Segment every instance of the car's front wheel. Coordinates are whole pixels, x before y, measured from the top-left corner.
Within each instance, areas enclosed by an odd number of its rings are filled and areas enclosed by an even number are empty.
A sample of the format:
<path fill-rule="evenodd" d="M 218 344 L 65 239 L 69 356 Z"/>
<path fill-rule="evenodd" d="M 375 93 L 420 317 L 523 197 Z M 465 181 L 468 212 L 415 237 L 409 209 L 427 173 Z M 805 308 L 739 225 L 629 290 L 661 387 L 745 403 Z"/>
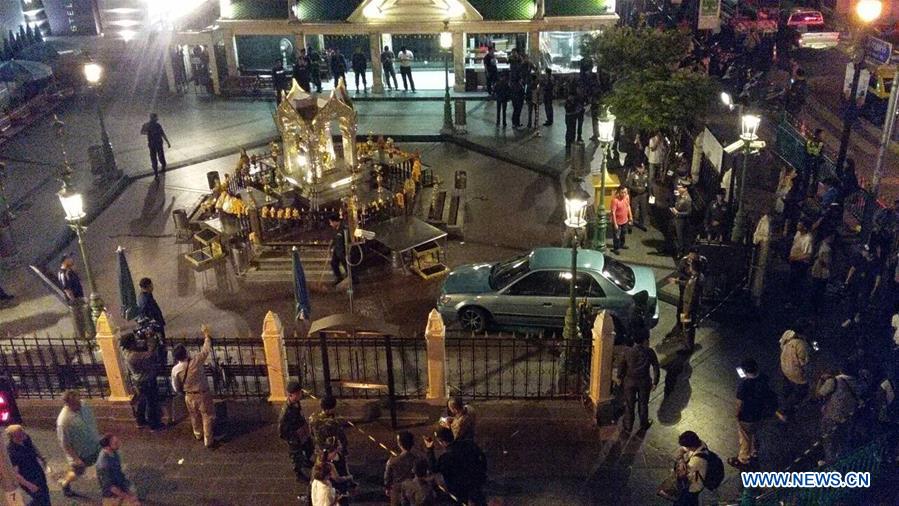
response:
<path fill-rule="evenodd" d="M 464 329 L 476 332 L 480 332 L 485 330 L 488 322 L 489 317 L 487 312 L 481 308 L 475 307 L 466 307 L 459 311 L 459 322 Z"/>

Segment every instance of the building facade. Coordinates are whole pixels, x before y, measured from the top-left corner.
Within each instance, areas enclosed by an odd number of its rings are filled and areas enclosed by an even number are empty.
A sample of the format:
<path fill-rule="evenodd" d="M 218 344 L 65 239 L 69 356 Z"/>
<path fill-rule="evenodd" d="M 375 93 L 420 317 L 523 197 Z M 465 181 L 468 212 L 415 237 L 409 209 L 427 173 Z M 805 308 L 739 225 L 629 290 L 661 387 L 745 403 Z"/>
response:
<path fill-rule="evenodd" d="M 483 80 L 482 58 L 488 46 L 495 47 L 501 63 L 505 54 L 516 47 L 544 66 L 551 66 L 557 71 L 576 70 L 579 59 L 580 34 L 598 30 L 618 23 L 613 0 L 224 0 L 219 0 L 220 17 L 211 29 L 173 33 L 172 45 L 203 45 L 210 57 L 209 66 L 215 92 L 220 90 L 220 77 L 259 73 L 271 68 L 275 60 L 280 59 L 289 66 L 295 53 L 303 48 L 320 53 L 337 47 L 348 57 L 353 51 L 362 50 L 366 55 L 373 80 L 372 89 L 377 93 L 384 91 L 380 55 L 383 47 L 388 46 L 395 52 L 405 45 L 416 54 L 416 67 L 442 69 L 447 54 L 441 51 L 438 41 L 439 33 L 452 33 L 452 72 L 456 91 L 471 89 Z M 174 90 L 174 73 L 169 62 L 167 69 L 170 87 Z M 224 51 L 215 51 L 215 45 L 223 46 Z"/>

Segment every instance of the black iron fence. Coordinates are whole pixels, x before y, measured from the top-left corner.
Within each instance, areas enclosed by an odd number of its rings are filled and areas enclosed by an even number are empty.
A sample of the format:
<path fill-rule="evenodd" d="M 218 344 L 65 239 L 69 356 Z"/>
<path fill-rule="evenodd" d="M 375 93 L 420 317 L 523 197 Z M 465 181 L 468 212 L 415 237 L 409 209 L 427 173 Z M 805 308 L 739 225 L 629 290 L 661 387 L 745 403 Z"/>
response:
<path fill-rule="evenodd" d="M 304 387 L 319 396 L 327 394 L 326 367 L 330 372 L 331 395 L 347 398 L 372 398 L 387 394 L 392 386 L 396 398 L 403 399 L 423 397 L 427 388 L 427 367 L 426 344 L 423 338 L 402 338 L 373 333 L 357 333 L 352 336 L 342 332 L 324 332 L 324 339 L 320 336 L 286 339 L 285 344 L 289 374 L 300 379 Z"/>
<path fill-rule="evenodd" d="M 445 340 L 446 378 L 451 394 L 479 399 L 580 398 L 586 393 L 589 373 L 590 340 L 565 341 L 549 335 L 516 333 L 478 334 L 450 333 Z M 392 395 L 396 399 L 423 398 L 429 386 L 427 348 L 424 337 L 397 337 L 374 333 L 325 332 L 308 338 L 286 338 L 284 342 L 288 374 L 300 380 L 305 388 L 319 396 L 329 393 L 341 398 L 376 398 Z M 67 389 L 78 389 L 87 397 L 104 397 L 110 394 L 101 354 L 88 343 L 70 338 L 20 337 L 0 340 L 0 366 L 15 384 L 21 398 L 54 398 Z M 211 389 L 217 397 L 237 399 L 267 398 L 270 394 L 263 340 L 257 338 L 216 338 L 205 369 Z M 171 395 L 170 376 L 173 365 L 172 349 L 182 343 L 194 357 L 204 342 L 199 338 L 168 338 L 165 365 L 160 369 L 159 384 L 162 391 Z"/>
<path fill-rule="evenodd" d="M 107 377 L 100 353 L 88 342 L 72 338 L 52 337 L 23 336 L 0 339 L 0 374 L 11 379 L 20 398 L 41 399 L 57 398 L 64 391 L 70 389 L 78 390 L 86 397 L 100 397 L 107 396 L 109 392 Z"/>
<path fill-rule="evenodd" d="M 212 391 L 217 397 L 241 399 L 266 398 L 270 393 L 265 356 L 262 340 L 258 338 L 214 338 L 211 352 L 205 366 L 207 378 Z M 168 343 L 169 350 L 182 343 L 192 357 L 202 348 L 203 338 L 169 338 Z M 166 379 L 164 388 L 171 393 L 171 385 L 169 379 L 173 365 L 171 353 L 167 353 L 167 365 L 160 372 L 160 376 Z"/>
<path fill-rule="evenodd" d="M 461 395 L 467 398 L 486 399 L 543 399 L 580 398 L 586 394 L 589 374 L 589 361 L 592 343 L 589 339 L 564 340 L 548 333 L 512 333 L 470 335 L 462 333 L 449 335 L 446 339 L 447 380 L 452 395 Z"/>

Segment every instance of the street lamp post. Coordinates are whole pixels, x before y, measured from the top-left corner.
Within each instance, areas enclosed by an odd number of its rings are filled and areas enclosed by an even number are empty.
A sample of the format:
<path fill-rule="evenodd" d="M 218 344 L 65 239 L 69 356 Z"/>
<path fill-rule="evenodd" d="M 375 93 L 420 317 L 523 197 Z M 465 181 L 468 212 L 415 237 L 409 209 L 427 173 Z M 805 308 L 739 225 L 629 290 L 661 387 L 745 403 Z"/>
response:
<path fill-rule="evenodd" d="M 742 169 L 740 177 L 738 207 L 733 226 L 731 238 L 732 242 L 736 244 L 743 242 L 745 229 L 745 181 L 747 170 L 747 163 L 752 147 L 752 143 L 758 139 L 757 134 L 757 130 L 761 120 L 759 116 L 748 114 L 741 116 L 741 134 L 740 138 L 743 142 L 744 155 Z"/>
<path fill-rule="evenodd" d="M 869 241 L 872 230 L 875 206 L 879 193 L 879 187 L 883 174 L 886 151 L 891 141 L 896 121 L 898 93 L 899 89 L 895 84 L 899 82 L 899 67 L 897 67 L 892 83 L 887 109 L 875 166 L 872 177 L 870 193 L 865 202 L 862 225 L 862 237 L 864 242 Z"/>
<path fill-rule="evenodd" d="M 731 94 L 725 92 L 721 92 L 720 98 L 723 104 L 728 107 L 728 109 L 732 111 L 736 108 L 738 109 L 738 116 L 742 118 L 743 114 L 743 103 L 735 103 Z M 736 179 L 734 176 L 734 169 L 732 166 L 731 170 L 728 194 L 729 205 L 733 208 L 735 197 L 735 189 Z"/>
<path fill-rule="evenodd" d="M 597 221 L 594 234 L 593 243 L 593 248 L 600 251 L 604 251 L 606 247 L 608 219 L 604 203 L 605 197 L 605 174 L 607 166 L 608 154 L 614 140 L 615 124 L 615 117 L 606 109 L 598 120 L 598 134 L 599 146 L 602 158 L 598 175 L 600 179 L 600 193 L 597 211 Z"/>
<path fill-rule="evenodd" d="M 444 108 L 444 117 L 443 126 L 441 130 L 441 134 L 446 135 L 452 135 L 454 132 L 450 92 L 449 73 L 449 61 L 452 54 L 453 37 L 451 32 L 445 31 L 440 34 L 439 39 L 440 47 L 444 50 L 445 72 L 445 85 Z"/>
<path fill-rule="evenodd" d="M 578 231 L 586 226 L 585 214 L 590 195 L 579 186 L 574 186 L 565 194 L 565 204 L 566 214 L 565 225 L 573 231 L 572 243 L 572 260 L 569 296 L 569 306 L 565 317 L 563 331 L 563 339 L 570 340 L 578 337 L 578 326 L 576 292 L 577 264 L 577 251 L 579 243 Z"/>
<path fill-rule="evenodd" d="M 857 101 L 857 90 L 865 57 L 864 46 L 867 27 L 874 21 L 880 17 L 882 9 L 882 0 L 860 0 L 856 5 L 856 14 L 862 24 L 859 31 L 853 72 L 847 106 L 843 115 L 843 128 L 840 141 L 840 145 L 836 162 L 836 168 L 838 175 L 842 175 L 847 155 L 849 142 L 853 123 L 856 119 L 858 106 Z"/>
<path fill-rule="evenodd" d="M 58 194 L 61 203 L 65 213 L 67 222 L 76 234 L 84 266 L 85 277 L 87 281 L 92 319 L 94 323 L 104 309 L 105 305 L 102 299 L 95 289 L 95 284 L 87 254 L 84 242 L 83 235 L 85 228 L 81 222 L 85 215 L 84 210 L 83 196 L 79 193 L 71 191 L 65 184 Z"/>
<path fill-rule="evenodd" d="M 96 108 L 101 130 L 101 143 L 107 174 L 114 174 L 118 171 L 114 153 L 105 124 L 105 120 L 99 91 L 102 80 L 104 70 L 102 66 L 95 62 L 89 62 L 84 65 L 83 70 L 87 82 L 94 92 L 94 97 L 96 104 Z"/>

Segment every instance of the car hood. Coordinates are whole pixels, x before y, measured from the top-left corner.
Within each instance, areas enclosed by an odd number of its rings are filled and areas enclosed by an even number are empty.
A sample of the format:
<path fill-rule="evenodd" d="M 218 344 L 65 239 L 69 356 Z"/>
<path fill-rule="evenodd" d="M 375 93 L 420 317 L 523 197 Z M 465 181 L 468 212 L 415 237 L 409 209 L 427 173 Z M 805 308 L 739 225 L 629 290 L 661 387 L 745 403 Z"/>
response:
<path fill-rule="evenodd" d="M 460 266 L 452 270 L 444 282 L 442 292 L 446 294 L 473 293 L 482 293 L 494 291 L 490 285 L 489 281 L 491 269 L 495 263 L 483 263 L 479 264 L 469 264 Z"/>
<path fill-rule="evenodd" d="M 632 296 L 641 291 L 647 291 L 650 301 L 656 300 L 657 294 L 657 287 L 654 273 L 651 268 L 640 266 L 635 266 L 631 265 L 635 275 L 635 283 L 634 288 L 627 292 Z"/>

